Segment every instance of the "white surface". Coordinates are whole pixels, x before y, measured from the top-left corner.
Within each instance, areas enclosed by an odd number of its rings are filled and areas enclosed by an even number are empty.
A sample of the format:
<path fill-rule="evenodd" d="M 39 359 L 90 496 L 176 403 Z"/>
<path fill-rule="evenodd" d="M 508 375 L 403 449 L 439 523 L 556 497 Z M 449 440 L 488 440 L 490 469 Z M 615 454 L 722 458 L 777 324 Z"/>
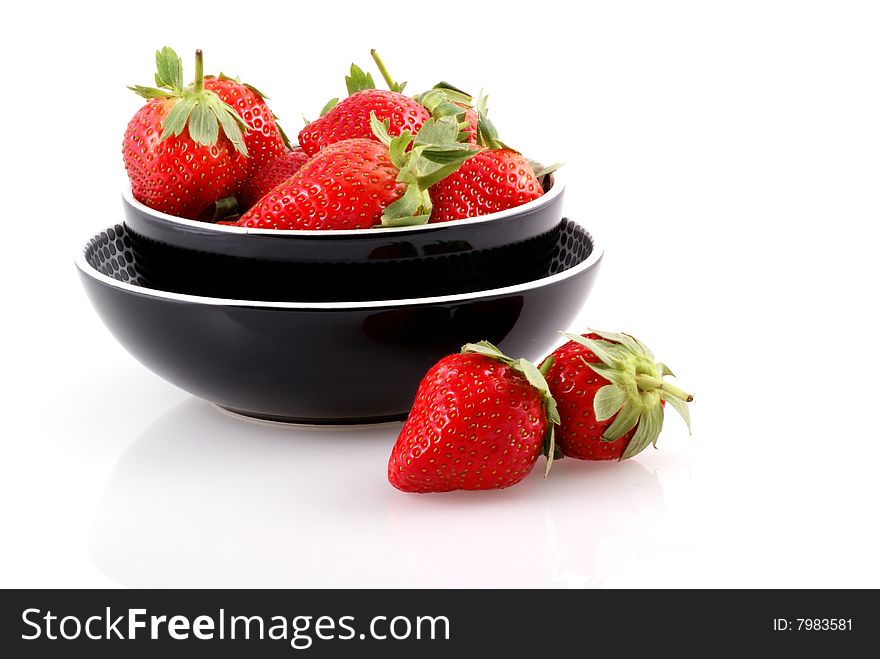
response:
<path fill-rule="evenodd" d="M 252 20 L 240 3 L 219 4 L 205 20 L 185 3 L 139 7 L 24 4 L 6 10 L 0 40 L 4 69 L 2 178 L 6 248 L 0 263 L 5 311 L 3 325 L 0 586 L 326 585 L 733 586 L 880 586 L 878 524 L 880 434 L 876 420 L 878 239 L 880 160 L 880 45 L 876 4 L 847 2 L 498 3 L 493 11 L 483 2 L 473 4 L 445 35 L 445 53 L 416 48 L 395 25 L 437 24 L 413 4 L 393 19 L 352 3 L 345 28 L 331 29 L 321 6 L 280 5 Z M 563 461 L 545 483 L 537 471 L 518 487 L 499 493 L 422 497 L 399 494 L 384 481 L 384 468 L 396 428 L 339 432 L 269 428 L 227 418 L 148 373 L 116 344 L 92 311 L 75 277 L 72 254 L 94 231 L 119 220 L 120 137 L 139 101 L 123 85 L 150 82 L 153 50 L 167 43 L 182 51 L 205 48 L 207 69 L 240 74 L 271 93 L 274 108 L 295 134 L 300 113 L 313 114 L 342 88 L 342 74 L 353 57 L 364 64 L 374 46 L 415 91 L 440 79 L 490 91 L 495 121 L 505 138 L 538 159 L 567 161 L 568 209 L 602 235 L 608 253 L 597 286 L 577 325 L 628 330 L 648 342 L 696 394 L 693 438 L 671 417 L 657 449 L 621 465 Z"/>

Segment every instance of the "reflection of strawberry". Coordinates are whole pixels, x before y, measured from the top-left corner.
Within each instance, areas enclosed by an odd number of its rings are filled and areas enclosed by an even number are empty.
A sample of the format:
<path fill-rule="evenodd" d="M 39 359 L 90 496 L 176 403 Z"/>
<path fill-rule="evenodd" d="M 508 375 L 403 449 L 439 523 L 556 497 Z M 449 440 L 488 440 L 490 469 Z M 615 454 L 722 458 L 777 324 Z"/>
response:
<path fill-rule="evenodd" d="M 221 73 L 219 77 L 205 76 L 205 88 L 216 93 L 218 97 L 234 109 L 249 125 L 250 129 L 243 137 L 248 153 L 247 165 L 247 176 L 251 177 L 261 170 L 269 163 L 284 153 L 285 147 L 285 137 L 276 122 L 276 118 L 266 104 L 264 95 L 255 88 Z"/>
<path fill-rule="evenodd" d="M 249 209 L 254 203 L 281 183 L 288 179 L 295 173 L 308 161 L 309 157 L 303 152 L 301 148 L 297 147 L 276 158 L 254 174 L 247 180 L 237 195 L 241 210 Z"/>
<path fill-rule="evenodd" d="M 389 134 L 388 121 L 380 122 L 374 113 L 370 120 L 376 139 L 356 138 L 333 143 L 316 154 L 291 177 L 262 198 L 238 221 L 239 226 L 272 229 L 359 229 L 378 225 L 395 226 L 424 223 L 430 215 L 430 198 L 427 191 L 428 187 L 453 171 L 472 154 L 466 147 L 457 142 L 458 126 L 454 123 L 429 120 L 415 138 L 408 131 L 396 137 Z"/>
<path fill-rule="evenodd" d="M 542 364 L 551 391 L 559 406 L 561 421 L 556 440 L 564 456 L 590 460 L 612 460 L 632 457 L 657 441 L 664 420 L 664 404 L 668 402 L 690 425 L 687 404 L 693 397 L 662 379 L 672 373 L 665 364 L 655 362 L 651 352 L 644 344 L 627 334 L 594 331 L 584 336 L 566 335 L 571 340 L 552 353 Z"/>
<path fill-rule="evenodd" d="M 549 454 L 548 469 L 554 452 L 552 427 L 558 420 L 555 404 L 543 377 L 536 367 L 526 360 L 511 360 L 488 342 L 465 345 L 461 353 L 445 357 L 429 370 L 420 384 L 412 410 L 392 450 L 388 466 L 388 480 L 399 490 L 422 493 L 458 490 L 500 489 L 516 484 L 531 471 L 541 453 Z"/>
<path fill-rule="evenodd" d="M 236 111 L 204 86 L 201 50 L 196 52 L 196 76 L 193 85 L 184 88 L 181 59 L 168 47 L 156 53 L 156 88 L 135 86 L 130 89 L 149 100 L 135 115 L 127 126 L 123 142 L 123 155 L 134 198 L 154 209 L 174 215 L 195 219 L 213 207 L 215 201 L 230 195 L 245 175 L 247 149 L 243 134 L 246 124 Z"/>
<path fill-rule="evenodd" d="M 528 160 L 520 154 L 510 149 L 485 149 L 469 160 L 455 173 L 430 188 L 433 207 L 431 222 L 443 222 L 489 214 L 518 206 L 543 196 L 543 189 Z"/>

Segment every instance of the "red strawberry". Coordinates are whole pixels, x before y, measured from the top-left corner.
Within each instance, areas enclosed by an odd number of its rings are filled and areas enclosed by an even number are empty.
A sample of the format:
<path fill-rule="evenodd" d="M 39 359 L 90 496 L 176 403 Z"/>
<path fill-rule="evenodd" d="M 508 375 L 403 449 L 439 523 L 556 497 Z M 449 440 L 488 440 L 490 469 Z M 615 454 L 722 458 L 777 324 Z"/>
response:
<path fill-rule="evenodd" d="M 380 223 L 383 210 L 403 195 L 407 185 L 396 182 L 398 170 L 390 160 L 388 148 L 380 142 L 361 138 L 338 142 L 321 151 L 296 173 L 259 200 L 238 222 L 239 226 L 264 229 L 344 229 L 367 228 Z"/>
<path fill-rule="evenodd" d="M 233 108 L 237 113 L 250 126 L 250 130 L 245 134 L 244 139 L 248 154 L 246 164 L 248 178 L 254 176 L 267 165 L 285 152 L 285 137 L 277 123 L 277 119 L 266 104 L 264 95 L 257 89 L 221 73 L 219 77 L 205 76 L 205 88 L 215 93 L 223 101 Z"/>
<path fill-rule="evenodd" d="M 518 206 L 543 196 L 543 189 L 528 160 L 516 151 L 503 149 L 485 149 L 469 160 L 455 173 L 433 186 L 430 191 L 433 207 L 431 222 L 437 223 L 489 214 Z"/>
<path fill-rule="evenodd" d="M 128 125 L 123 139 L 123 154 L 134 197 L 154 209 L 174 215 L 195 219 L 212 210 L 215 200 L 230 196 L 246 174 L 246 158 L 247 150 L 242 132 L 247 126 L 243 119 L 214 93 L 204 88 L 201 51 L 196 51 L 196 75 L 194 84 L 184 88 L 181 59 L 168 47 L 156 53 L 158 88 L 135 86 L 130 88 L 149 100 L 135 115 Z"/>
<path fill-rule="evenodd" d="M 301 148 L 297 147 L 276 158 L 269 163 L 249 178 L 242 187 L 237 196 L 241 209 L 246 210 L 265 195 L 298 171 L 309 159 Z"/>
<path fill-rule="evenodd" d="M 553 352 L 542 365 L 551 392 L 557 402 L 561 420 L 556 439 L 564 456 L 590 460 L 614 460 L 632 457 L 650 445 L 655 445 L 663 424 L 665 403 L 669 403 L 685 420 L 690 429 L 689 411 L 686 404 L 694 398 L 662 379 L 673 372 L 663 363 L 655 363 L 653 355 L 644 344 L 627 334 L 594 331 L 582 336 L 565 334 L 571 340 Z"/>
<path fill-rule="evenodd" d="M 402 491 L 418 493 L 505 488 L 521 481 L 533 468 L 540 454 L 548 455 L 548 470 L 554 452 L 552 427 L 558 420 L 554 402 L 543 377 L 536 367 L 525 360 L 512 360 L 487 341 L 464 346 L 461 353 L 445 357 L 429 370 L 419 386 L 412 410 L 392 450 L 388 466 L 388 477 L 391 484 Z"/>
<path fill-rule="evenodd" d="M 469 108 L 468 112 L 461 116 L 461 137 L 486 149 L 466 163 L 459 171 L 434 186 L 430 192 L 434 206 L 431 222 L 436 223 L 484 215 L 512 208 L 534 200 L 544 195 L 540 178 L 556 169 L 560 166 L 544 167 L 537 165 L 503 143 L 488 116 L 487 97 L 481 94 L 477 100 L 475 110 L 470 104 L 470 96 L 444 83 L 440 83 L 435 89 L 423 96 L 427 97 L 439 90 L 458 106 Z M 440 109 L 434 112 L 444 114 L 442 103 Z"/>
<path fill-rule="evenodd" d="M 424 223 L 430 215 L 430 198 L 426 188 L 454 170 L 471 155 L 465 146 L 457 143 L 458 126 L 454 121 L 427 121 L 416 138 L 406 132 L 396 138 L 389 135 L 388 120 L 381 124 L 373 113 L 370 120 L 377 139 L 356 138 L 337 142 L 321 150 L 293 175 L 258 201 L 238 222 L 239 226 L 276 229 L 349 229 L 366 228 L 381 224 L 388 226 Z"/>
<path fill-rule="evenodd" d="M 299 134 L 299 142 L 306 153 L 312 155 L 321 149 L 340 141 L 355 138 L 376 139 L 370 127 L 370 115 L 374 112 L 380 121 L 389 120 L 388 132 L 393 136 L 400 136 L 405 130 L 415 135 L 430 117 L 428 111 L 414 100 L 400 93 L 381 90 L 367 89 L 355 93 L 340 102 L 322 117 L 306 125 Z"/>
<path fill-rule="evenodd" d="M 371 74 L 366 73 L 355 64 L 350 65 L 350 73 L 345 79 L 348 97 L 340 103 L 338 98 L 331 99 L 324 107 L 318 120 L 308 123 L 299 134 L 299 142 L 306 153 L 312 155 L 321 149 L 341 140 L 357 138 L 377 139 L 370 125 L 370 116 L 375 113 L 380 122 L 388 121 L 388 132 L 393 136 L 399 136 L 405 131 L 416 135 L 430 115 L 419 103 L 401 93 L 407 84 L 394 81 L 377 52 L 372 49 L 371 54 L 389 87 L 389 91 L 377 90 Z"/>

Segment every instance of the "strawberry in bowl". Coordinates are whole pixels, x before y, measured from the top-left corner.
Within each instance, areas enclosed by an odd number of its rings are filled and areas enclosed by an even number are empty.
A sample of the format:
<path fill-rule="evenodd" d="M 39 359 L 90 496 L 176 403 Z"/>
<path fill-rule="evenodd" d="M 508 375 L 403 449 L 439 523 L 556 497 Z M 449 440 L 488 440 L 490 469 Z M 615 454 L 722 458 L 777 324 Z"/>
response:
<path fill-rule="evenodd" d="M 299 143 L 289 144 L 262 92 L 223 74 L 206 74 L 199 53 L 194 82 L 184 86 L 182 62 L 169 47 L 157 52 L 156 87 L 134 87 L 147 101 L 132 121 L 124 142 L 124 156 L 132 187 L 123 191 L 125 223 L 138 258 L 156 286 L 192 294 L 274 300 L 356 300 L 450 294 L 513 285 L 547 274 L 563 217 L 564 181 L 559 174 L 539 167 L 500 141 L 489 119 L 484 96 L 476 99 L 445 82 L 410 97 L 373 52 L 387 89 L 378 89 L 371 75 L 354 65 L 346 81 L 347 98 L 333 100 L 298 135 Z"/>

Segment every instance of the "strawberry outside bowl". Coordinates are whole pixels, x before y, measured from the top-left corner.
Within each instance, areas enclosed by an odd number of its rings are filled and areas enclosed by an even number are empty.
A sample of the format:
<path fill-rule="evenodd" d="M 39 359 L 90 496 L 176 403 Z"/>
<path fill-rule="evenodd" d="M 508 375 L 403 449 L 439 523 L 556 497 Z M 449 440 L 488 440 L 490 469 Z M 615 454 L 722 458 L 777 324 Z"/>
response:
<path fill-rule="evenodd" d="M 319 424 L 348 424 L 402 419 L 407 414 L 422 376 L 439 358 L 457 351 L 462 344 L 485 339 L 497 344 L 508 354 L 536 360 L 546 354 L 558 338 L 557 331 L 568 327 L 583 305 L 593 285 L 603 252 L 589 233 L 578 224 L 564 219 L 558 229 L 550 263 L 541 278 L 511 286 L 450 295 L 405 299 L 331 302 L 282 302 L 198 296 L 152 288 L 144 277 L 127 228 L 117 224 L 91 239 L 75 260 L 83 283 L 94 308 L 119 342 L 147 368 L 188 392 L 229 411 L 266 420 Z"/>
<path fill-rule="evenodd" d="M 153 286 L 175 292 L 212 297 L 256 299 L 271 301 L 373 301 L 463 293 L 473 289 L 473 281 L 480 281 L 483 288 L 499 288 L 540 278 L 550 265 L 562 218 L 564 180 L 556 174 L 546 177 L 544 196 L 513 209 L 470 219 L 418 226 L 348 230 L 286 230 L 252 229 L 184 219 L 158 212 L 135 200 L 129 189 L 123 192 L 125 227 L 142 276 Z"/>

